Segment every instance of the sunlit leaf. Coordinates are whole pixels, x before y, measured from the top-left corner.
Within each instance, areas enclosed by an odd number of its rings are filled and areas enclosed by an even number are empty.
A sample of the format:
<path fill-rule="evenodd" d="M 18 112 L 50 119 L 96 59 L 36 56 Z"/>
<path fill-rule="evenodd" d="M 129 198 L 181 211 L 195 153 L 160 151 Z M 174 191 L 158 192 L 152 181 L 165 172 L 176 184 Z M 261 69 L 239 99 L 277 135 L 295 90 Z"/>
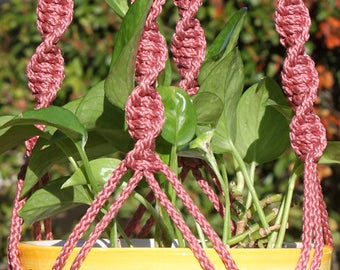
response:
<path fill-rule="evenodd" d="M 128 6 L 128 0 L 105 0 L 106 3 L 110 6 L 113 11 L 117 13 L 120 17 L 124 17 L 127 12 L 129 7 Z"/>
<path fill-rule="evenodd" d="M 236 45 L 246 17 L 247 8 L 244 7 L 237 11 L 228 21 L 224 27 L 207 50 L 206 59 L 215 58 L 221 58 L 224 53 L 229 53 Z"/>
<path fill-rule="evenodd" d="M 196 123 L 196 115 L 194 107 L 190 97 L 185 91 L 177 87 L 170 87 L 159 87 L 158 90 L 162 98 L 162 101 L 164 105 L 165 115 L 165 121 L 163 126 L 161 135 L 164 139 L 172 144 L 182 145 L 190 141 L 193 137 L 195 133 Z"/>
<path fill-rule="evenodd" d="M 255 162 L 261 164 L 278 158 L 289 145 L 289 121 L 276 109 L 272 105 L 268 105 L 268 100 L 275 102 L 277 106 L 287 106 L 286 100 L 279 86 L 273 80 L 265 79 L 258 84 L 254 85 L 244 92 L 237 107 L 237 128 L 236 147 L 247 163 Z"/>
<path fill-rule="evenodd" d="M 223 112 L 217 122 L 217 123 L 212 141 L 212 148 L 215 153 L 224 153 L 230 151 L 230 143 L 235 140 L 236 130 L 236 108 L 243 91 L 243 83 L 244 77 L 242 60 L 237 49 L 233 49 L 232 51 L 212 66 L 208 75 L 201 85 L 199 93 L 209 92 L 218 96 L 223 103 Z"/>
<path fill-rule="evenodd" d="M 89 162 L 92 172 L 96 182 L 101 186 L 103 186 L 106 181 L 108 180 L 112 173 L 114 169 L 118 166 L 121 161 L 119 159 L 109 158 L 99 158 L 101 159 L 96 159 Z M 86 178 L 84 175 L 83 171 L 84 167 L 82 167 L 77 170 L 74 173 L 63 185 L 62 187 L 63 189 L 72 186 L 80 185 L 84 185 L 87 184 Z"/>

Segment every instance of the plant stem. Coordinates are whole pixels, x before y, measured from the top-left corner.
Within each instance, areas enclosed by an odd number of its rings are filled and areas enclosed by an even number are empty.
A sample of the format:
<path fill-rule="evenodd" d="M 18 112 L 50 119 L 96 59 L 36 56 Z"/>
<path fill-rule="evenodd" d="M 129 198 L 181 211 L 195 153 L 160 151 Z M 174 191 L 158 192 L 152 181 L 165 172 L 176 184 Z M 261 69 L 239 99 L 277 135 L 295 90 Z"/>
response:
<path fill-rule="evenodd" d="M 117 227 L 117 223 L 115 219 L 114 218 L 111 222 L 111 224 L 109 230 L 109 235 L 110 239 L 111 247 L 117 247 L 118 243 L 118 238 Z"/>
<path fill-rule="evenodd" d="M 233 143 L 231 143 L 232 153 L 240 167 L 241 170 L 244 175 L 244 178 L 247 186 L 252 197 L 252 199 L 256 209 L 262 225 L 264 229 L 270 226 L 266 220 L 264 212 L 262 208 L 261 207 L 260 202 L 255 189 L 253 185 L 252 181 L 247 171 L 246 166 L 243 160 L 239 154 Z"/>
<path fill-rule="evenodd" d="M 222 240 L 224 244 L 226 244 L 228 239 L 231 235 L 231 231 L 230 224 L 231 223 L 230 210 L 229 186 L 226 170 L 224 162 L 223 156 L 219 156 L 218 161 L 216 161 L 216 159 L 213 153 L 209 151 L 207 151 L 206 156 L 206 160 L 212 169 L 221 185 L 222 190 L 224 194 L 225 200 L 225 209 L 224 218 L 223 229 Z M 222 171 L 222 176 L 220 171 L 220 170 Z"/>
<path fill-rule="evenodd" d="M 251 163 L 250 172 L 250 179 L 253 186 L 254 183 L 254 178 L 256 166 L 255 162 L 253 162 Z M 248 194 L 246 204 L 246 209 L 250 209 L 249 208 L 251 205 L 252 201 L 252 197 L 249 191 Z"/>
<path fill-rule="evenodd" d="M 284 207 L 283 214 L 281 222 L 281 227 L 278 234 L 277 240 L 275 246 L 275 248 L 281 248 L 283 243 L 284 238 L 287 227 L 288 222 L 289 212 L 293 195 L 293 193 L 296 181 L 299 175 L 299 173 L 300 165 L 292 174 L 289 179 L 287 193 L 285 197 Z"/>
<path fill-rule="evenodd" d="M 177 177 L 178 179 L 178 161 L 177 150 L 177 146 L 175 143 L 171 148 L 170 161 L 170 165 L 169 165 L 171 169 L 175 174 Z M 169 181 L 168 183 L 168 195 L 172 204 L 176 207 L 176 199 L 177 195 L 175 191 L 172 187 Z M 184 239 L 181 233 L 177 227 L 176 225 L 175 227 L 175 231 L 176 237 L 178 241 L 179 247 L 183 248 L 185 245 Z M 179 213 L 181 212 L 179 211 L 178 211 Z"/>
<path fill-rule="evenodd" d="M 196 227 L 199 238 L 201 242 L 201 244 L 203 248 L 207 248 L 207 247 L 204 234 L 200 226 L 196 221 L 195 223 Z"/>
<path fill-rule="evenodd" d="M 101 190 L 101 186 L 100 185 L 95 179 L 92 172 L 91 167 L 90 167 L 88 158 L 84 149 L 80 144 L 79 146 L 79 142 L 75 142 L 76 147 L 80 155 L 85 171 L 85 175 L 87 179 L 89 184 L 90 184 L 92 189 L 97 193 Z"/>
<path fill-rule="evenodd" d="M 284 198 L 282 200 L 278 215 L 277 216 L 277 217 L 274 224 L 277 225 L 281 225 L 282 218 L 285 206 L 286 198 L 286 196 L 284 196 Z M 268 238 L 268 241 L 267 248 L 274 248 L 275 246 L 276 238 L 277 240 L 278 231 L 273 231 Z M 281 230 L 281 227 L 280 228 Z"/>
<path fill-rule="evenodd" d="M 248 236 L 249 236 L 260 229 L 260 225 L 259 224 L 255 224 L 251 226 L 250 225 L 249 229 L 240 234 L 237 235 L 231 238 L 227 241 L 227 244 L 231 246 L 236 244 L 240 242 L 246 238 Z M 269 215 L 265 217 L 267 222 L 269 222 L 274 219 L 277 213 L 274 212 L 276 211 L 272 211 L 272 212 L 268 214 Z"/>
<path fill-rule="evenodd" d="M 217 175 L 218 178 L 221 178 L 220 182 L 223 181 L 224 185 L 221 184 L 224 193 L 225 201 L 225 211 L 224 215 L 223 234 L 222 239 L 223 243 L 227 243 L 228 240 L 231 236 L 231 220 L 230 205 L 229 188 L 228 179 L 226 171 L 225 162 L 222 155 L 218 159 L 218 164 L 220 169 L 222 173 L 222 177 L 221 175 Z"/>

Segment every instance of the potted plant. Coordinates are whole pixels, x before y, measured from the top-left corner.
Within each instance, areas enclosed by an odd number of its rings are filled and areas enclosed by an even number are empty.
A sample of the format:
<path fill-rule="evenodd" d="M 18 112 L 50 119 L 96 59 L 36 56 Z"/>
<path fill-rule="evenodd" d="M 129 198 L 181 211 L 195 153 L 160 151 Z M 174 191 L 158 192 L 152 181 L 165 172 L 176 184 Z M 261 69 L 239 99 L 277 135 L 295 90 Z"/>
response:
<path fill-rule="evenodd" d="M 13 232 L 9 246 L 9 264 L 14 269 L 20 266 L 25 269 L 50 269 L 58 256 L 54 269 L 65 266 L 76 270 L 82 263 L 98 268 L 113 267 L 128 269 L 155 269 L 174 266 L 210 269 L 214 265 L 218 268 L 243 269 L 249 262 L 253 269 L 284 269 L 296 267 L 301 249 L 282 249 L 296 181 L 304 171 L 310 173 L 310 168 L 303 168 L 309 159 L 303 156 L 303 150 L 293 145 L 304 162 L 292 155 L 291 177 L 287 177 L 285 194 L 277 194 L 273 191 L 260 196 L 257 190 L 264 174 L 257 175 L 262 165 L 277 159 L 289 150 L 289 123 L 296 117 L 306 112 L 300 110 L 301 101 L 284 85 L 292 106 L 289 105 L 279 85 L 273 79 L 265 78 L 244 90 L 244 67 L 236 44 L 246 16 L 246 9 L 239 10 L 228 22 L 205 53 L 204 37 L 195 14 L 201 3 L 195 0 L 190 7 L 177 0 L 180 19 L 172 43 L 173 59 L 179 70 L 179 75 L 174 70 L 164 40 L 158 30 L 156 19 L 161 10 L 162 1 L 136 1 L 129 7 L 125 1 L 106 1 L 113 10 L 124 18 L 117 37 L 107 78 L 89 90 L 86 95 L 61 107 L 48 106 L 60 86 L 62 77 L 62 59 L 56 44 L 71 19 L 72 1 L 65 1 L 65 12 L 55 13 L 50 6 L 51 19 L 66 20 L 58 26 L 58 31 L 43 21 L 45 6 L 38 8 L 39 25 L 43 40 L 28 68 L 30 86 L 37 102 L 35 110 L 24 112 L 17 116 L 1 116 L 0 140 L 2 152 L 26 141 L 28 159 L 19 175 L 18 206 L 14 208 L 13 230 L 18 229 L 21 219 L 39 229 L 41 221 L 45 220 L 46 239 L 51 239 L 48 220 L 57 214 L 81 205 L 89 205 L 87 213 L 76 226 L 63 247 L 41 247 L 31 243 L 20 243 L 17 254 L 17 232 Z M 310 218 L 311 225 L 320 229 L 311 237 L 307 235 L 304 240 L 309 246 L 302 249 L 301 265 L 319 266 L 320 245 L 332 244 L 323 206 L 318 197 L 321 219 Z M 154 239 L 153 243 L 161 249 L 124 248 L 101 249 L 91 248 L 97 238 L 108 238 L 103 242 L 113 247 L 136 246 L 136 236 Z M 278 28 L 284 44 L 288 49 L 297 45 L 285 37 L 279 24 L 284 4 L 280 3 L 277 14 Z M 324 246 L 320 269 L 330 269 L 331 247 Z M 53 174 L 53 168 L 56 164 L 72 168 L 65 175 Z M 334 149 L 327 149 L 322 159 L 324 163 L 334 161 Z M 80 241 L 91 224 L 95 224 L 84 245 Z M 309 260 L 313 240 L 317 259 Z M 319 197 L 322 191 L 312 183 L 314 195 Z M 45 262 L 43 252 L 52 252 L 51 259 Z M 109 255 L 114 260 L 107 266 L 102 265 Z M 292 79 L 296 73 L 288 74 L 286 64 L 284 75 Z M 139 255 L 136 266 L 131 259 Z M 314 164 L 320 158 L 312 156 Z M 58 241 L 43 243 L 57 245 Z M 120 216 L 120 207 L 126 207 Z"/>

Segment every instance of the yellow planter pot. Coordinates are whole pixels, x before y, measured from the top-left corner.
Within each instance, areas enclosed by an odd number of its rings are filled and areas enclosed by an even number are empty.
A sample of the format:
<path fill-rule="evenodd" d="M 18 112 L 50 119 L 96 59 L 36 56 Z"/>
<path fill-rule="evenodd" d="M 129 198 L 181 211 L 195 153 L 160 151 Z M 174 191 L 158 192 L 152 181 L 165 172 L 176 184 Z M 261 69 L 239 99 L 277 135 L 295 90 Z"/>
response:
<path fill-rule="evenodd" d="M 190 249 L 184 248 L 97 248 L 93 248 L 83 263 L 81 269 L 106 270 L 104 269 L 145 270 L 166 270 L 183 269 L 187 270 L 196 269 L 201 269 L 199 264 Z M 273 270 L 281 270 L 295 269 L 300 252 L 299 248 L 285 248 L 281 249 L 229 249 L 240 270 Z M 20 243 L 19 248 L 19 255 L 23 269 L 44 270 L 50 270 L 52 267 L 62 247 L 52 246 L 40 246 L 29 243 Z M 327 246 L 323 250 L 323 256 L 320 270 L 330 270 L 331 266 L 332 248 Z M 212 248 L 205 250 L 217 269 L 225 269 L 217 254 Z M 75 248 L 65 269 L 69 269 L 71 263 L 80 248 Z"/>

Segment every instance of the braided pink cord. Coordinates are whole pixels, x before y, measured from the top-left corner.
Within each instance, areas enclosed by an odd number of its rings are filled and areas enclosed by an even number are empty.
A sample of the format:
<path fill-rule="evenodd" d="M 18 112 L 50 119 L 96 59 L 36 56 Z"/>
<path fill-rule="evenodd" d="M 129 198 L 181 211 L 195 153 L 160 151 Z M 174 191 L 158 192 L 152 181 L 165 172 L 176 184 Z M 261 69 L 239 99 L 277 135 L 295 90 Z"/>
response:
<path fill-rule="evenodd" d="M 295 116 L 292 118 L 290 138 L 292 147 L 304 163 L 304 192 L 303 215 L 303 233 L 302 238 L 303 246 L 299 261 L 296 269 L 306 269 L 313 243 L 315 250 L 310 269 L 318 269 L 321 263 L 322 249 L 324 243 L 332 245 L 332 239 L 328 221 L 328 216 L 321 189 L 320 180 L 317 175 L 317 162 L 326 146 L 327 142 L 325 129 L 320 120 L 313 112 L 313 103 L 317 95 L 318 75 L 313 61 L 305 52 L 304 45 L 307 41 L 309 37 L 310 19 L 309 12 L 302 0 L 279 0 L 275 14 L 276 29 L 280 36 L 280 41 L 287 49 L 287 54 L 282 73 L 282 81 L 283 89 L 295 111 Z"/>
<path fill-rule="evenodd" d="M 194 18 L 199 8 L 202 4 L 202 0 L 174 0 L 174 4 L 178 7 L 180 19 L 176 26 L 176 30 L 173 36 L 171 50 L 173 55 L 173 59 L 176 64 L 180 74 L 183 78 L 180 82 L 180 87 L 186 90 L 190 96 L 197 93 L 199 88 L 197 81 L 199 70 L 205 56 L 206 44 L 204 32 L 200 25 L 199 19 Z"/>
<path fill-rule="evenodd" d="M 136 231 L 136 229 L 139 225 L 139 223 L 141 219 L 147 210 L 145 206 L 142 204 L 140 204 L 134 214 L 128 222 L 124 230 L 125 234 L 129 237 L 133 234 L 132 233 Z M 150 192 L 146 195 L 145 199 L 150 203 L 152 203 L 154 200 L 154 194 L 151 192 Z M 149 231 L 148 232 L 144 232 L 143 235 L 146 235 Z M 142 238 L 139 233 L 138 236 Z M 152 228 L 153 224 L 153 222 L 151 226 Z"/>
<path fill-rule="evenodd" d="M 24 178 L 26 171 L 27 167 L 27 163 L 22 166 L 18 175 L 17 191 L 15 197 L 14 206 L 12 210 L 12 215 L 10 229 L 10 235 L 8 241 L 7 251 L 8 265 L 8 269 L 17 270 L 21 269 L 20 261 L 18 255 L 18 246 L 21 236 L 23 219 L 19 216 L 19 212 L 25 203 L 25 199 L 20 199 L 20 194 L 22 190 L 24 182 Z"/>
<path fill-rule="evenodd" d="M 224 215 L 225 209 L 218 196 L 208 182 L 202 175 L 202 174 L 199 169 L 203 162 L 201 160 L 195 159 L 185 158 L 181 158 L 180 163 L 181 164 L 183 168 L 180 174 L 180 177 L 183 181 L 187 176 L 190 170 L 192 173 L 198 184 L 202 190 L 207 196 L 212 203 L 216 211 L 223 217 Z"/>
<path fill-rule="evenodd" d="M 63 33 L 71 22 L 73 13 L 73 1 L 69 0 L 61 0 L 57 1 L 45 0 L 39 0 L 37 8 L 37 26 L 42 38 L 42 43 L 38 46 L 27 67 L 28 85 L 34 96 L 36 109 L 49 106 L 54 99 L 64 77 L 64 61 L 59 48 L 57 44 Z M 21 236 L 23 220 L 19 217 L 19 211 L 25 203 L 26 198 L 19 198 L 24 184 L 24 178 L 27 166 L 27 161 L 22 167 L 18 176 L 17 191 L 12 212 L 10 232 L 8 243 L 8 265 L 9 269 L 21 269 L 20 262 L 18 256 L 18 246 Z M 34 137 L 25 142 L 27 159 L 28 159 L 38 138 Z M 45 236 L 46 239 L 52 239 L 51 224 L 50 220 L 44 220 Z M 40 223 L 35 223 L 34 228 L 35 239 L 41 239 L 41 227 Z M 38 127 L 43 130 L 43 125 Z"/>
<path fill-rule="evenodd" d="M 161 12 L 161 8 L 165 1 L 155 0 L 147 19 L 140 43 L 136 66 L 137 81 L 138 85 L 131 94 L 126 105 L 126 117 L 131 137 L 136 140 L 134 148 L 114 171 L 111 177 L 96 198 L 84 216 L 72 232 L 58 257 L 53 269 L 62 269 L 73 248 L 92 222 L 115 188 L 119 180 L 128 168 L 135 171 L 134 175 L 103 217 L 97 224 L 78 254 L 72 264 L 71 269 L 78 269 L 95 242 L 116 215 L 121 207 L 144 176 L 155 196 L 168 212 L 170 216 L 181 232 L 191 248 L 194 254 L 204 269 L 215 269 L 196 238 L 192 233 L 187 225 L 160 187 L 154 176 L 155 172 L 161 172 L 167 177 L 183 203 L 201 226 L 203 230 L 214 245 L 225 265 L 231 269 L 236 269 L 236 265 L 230 256 L 221 240 L 193 202 L 173 172 L 161 160 L 155 153 L 155 138 L 160 134 L 164 118 L 164 110 L 160 96 L 154 87 L 158 74 L 164 67 L 167 56 L 167 52 L 165 40 L 160 34 L 155 20 Z"/>
<path fill-rule="evenodd" d="M 100 192 L 83 217 L 73 230 L 64 246 L 55 263 L 53 269 L 62 269 L 75 246 L 97 215 L 114 190 L 117 184 L 128 168 L 130 168 L 136 172 L 116 201 L 111 205 L 109 210 L 97 225 L 81 249 L 71 267 L 73 269 L 78 269 L 85 257 L 92 247 L 95 241 L 113 218 L 126 199 L 136 186 L 143 176 L 143 171 L 152 169 L 154 155 L 155 139 L 160 132 L 164 119 L 164 114 L 163 107 L 160 96 L 154 87 L 159 72 L 164 69 L 167 56 L 167 51 L 165 39 L 160 34 L 155 20 L 160 13 L 165 0 L 155 0 L 151 8 L 145 24 L 143 33 L 140 41 L 136 64 L 136 80 L 138 84 L 128 99 L 126 106 L 126 118 L 128 123 L 130 136 L 137 140 L 133 149 L 114 171 L 111 177 Z"/>

